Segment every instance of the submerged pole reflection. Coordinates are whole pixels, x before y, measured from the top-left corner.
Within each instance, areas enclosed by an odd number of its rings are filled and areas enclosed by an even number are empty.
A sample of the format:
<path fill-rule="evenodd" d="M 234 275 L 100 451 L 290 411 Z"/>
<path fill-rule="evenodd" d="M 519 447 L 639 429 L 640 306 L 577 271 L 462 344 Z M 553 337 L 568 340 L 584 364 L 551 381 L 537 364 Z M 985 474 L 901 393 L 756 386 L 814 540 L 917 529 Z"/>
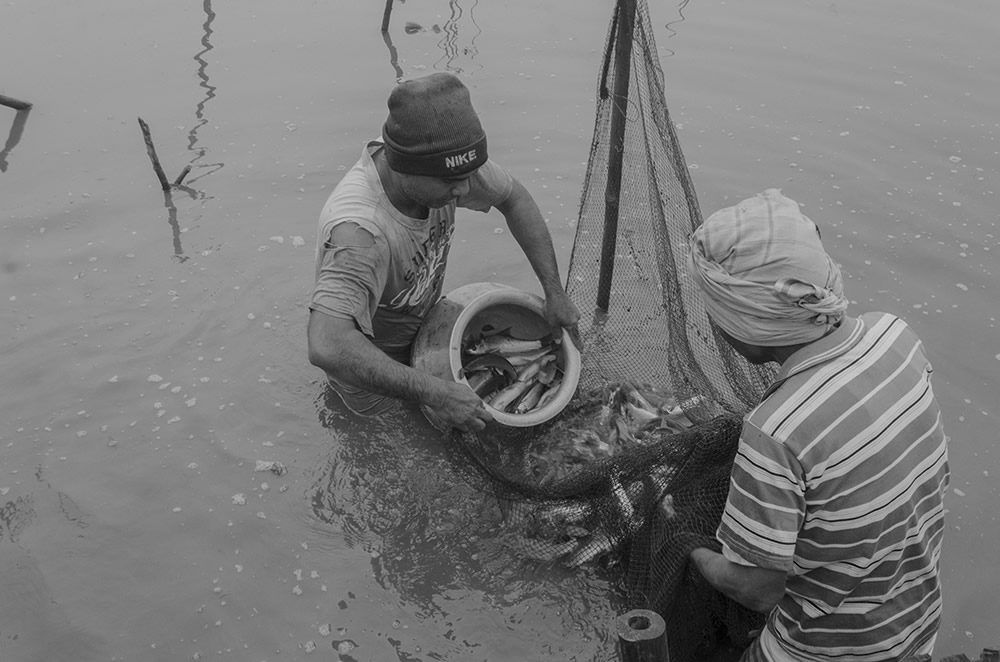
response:
<path fill-rule="evenodd" d="M 0 152 L 0 172 L 6 172 L 8 168 L 8 163 L 7 158 L 12 150 L 20 142 L 30 109 L 30 107 L 17 110 L 8 135 L 5 146 Z"/>
<path fill-rule="evenodd" d="M 683 12 L 690 0 L 681 0 L 677 8 L 678 14 L 678 19 L 669 21 L 665 25 L 665 27 L 669 33 L 668 38 L 672 38 L 679 33 L 672 27 L 676 24 L 683 22 L 685 19 Z M 667 48 L 665 51 L 667 56 L 672 56 L 676 53 L 671 49 Z"/>
<path fill-rule="evenodd" d="M 214 48 L 211 43 L 212 23 L 216 17 L 210 0 L 204 0 L 203 9 L 206 18 L 202 25 L 203 33 L 200 43 L 202 47 L 192 58 L 198 63 L 197 74 L 200 81 L 199 86 L 206 92 L 196 105 L 195 114 L 197 121 L 188 133 L 188 150 L 195 154 L 169 190 L 164 191 L 164 206 L 168 214 L 168 222 L 172 231 L 174 258 L 183 263 L 189 259 L 185 254 L 180 237 L 181 229 L 178 219 L 178 211 L 173 199 L 173 192 L 179 190 L 194 200 L 202 200 L 206 197 L 204 193 L 189 186 L 223 167 L 224 163 L 199 164 L 208 151 L 206 147 L 200 146 L 198 132 L 208 121 L 204 114 L 207 104 L 215 97 L 216 87 L 211 84 L 208 73 L 208 62 L 204 56 Z M 199 175 L 191 178 L 186 185 L 181 185 L 184 176 L 195 168 L 204 169 Z"/>
<path fill-rule="evenodd" d="M 461 0 L 449 0 L 450 17 L 441 29 L 436 24 L 429 30 L 434 33 L 444 33 L 443 37 L 436 45 L 445 52 L 433 65 L 433 69 L 446 70 L 457 74 L 483 68 L 477 65 L 474 70 L 471 64 L 478 54 L 478 49 L 475 43 L 476 39 L 482 32 L 473 15 L 473 11 L 478 4 L 478 0 L 470 0 L 468 10 L 463 9 Z M 394 70 L 397 82 L 402 81 L 405 75 L 399 64 L 398 53 L 387 28 L 387 22 L 383 24 L 382 36 L 390 55 L 390 64 Z M 419 34 L 429 31 L 418 23 L 408 22 L 403 30 L 408 34 Z M 462 24 L 468 23 L 469 27 Z M 463 35 L 466 39 L 463 43 Z"/>
<path fill-rule="evenodd" d="M 473 11 L 478 4 L 478 0 L 473 0 L 466 16 L 458 0 L 450 0 L 451 16 L 442 29 L 446 36 L 439 43 L 445 54 L 435 65 L 435 69 L 441 68 L 457 73 L 461 73 L 472 70 L 468 64 L 463 65 L 463 61 L 472 62 L 478 54 L 478 50 L 475 44 L 475 40 L 482 32 L 473 15 Z M 461 29 L 461 24 L 465 17 L 475 31 Z M 462 32 L 471 33 L 467 42 L 464 46 L 460 38 Z M 473 70 L 482 69 L 481 64 Z"/>
<path fill-rule="evenodd" d="M 203 25 L 203 35 L 200 43 L 204 47 L 192 57 L 198 64 L 197 75 L 200 80 L 199 86 L 205 90 L 205 96 L 196 105 L 195 116 L 198 121 L 188 133 L 188 149 L 197 155 L 189 162 L 192 167 L 208 168 L 209 170 L 190 180 L 190 184 L 222 168 L 224 163 L 196 165 L 207 154 L 207 148 L 198 146 L 198 132 L 208 121 L 205 115 L 205 110 L 209 101 L 215 97 L 216 87 L 211 84 L 208 73 L 208 62 L 204 56 L 214 48 L 211 43 L 212 23 L 217 16 L 212 8 L 211 0 L 204 0 L 203 7 L 206 19 Z"/>
<path fill-rule="evenodd" d="M 390 57 L 390 63 L 395 72 L 397 82 L 402 81 L 404 75 L 402 70 L 398 63 L 398 54 L 390 35 L 388 30 L 383 30 L 382 35 L 383 39 L 389 51 Z"/>

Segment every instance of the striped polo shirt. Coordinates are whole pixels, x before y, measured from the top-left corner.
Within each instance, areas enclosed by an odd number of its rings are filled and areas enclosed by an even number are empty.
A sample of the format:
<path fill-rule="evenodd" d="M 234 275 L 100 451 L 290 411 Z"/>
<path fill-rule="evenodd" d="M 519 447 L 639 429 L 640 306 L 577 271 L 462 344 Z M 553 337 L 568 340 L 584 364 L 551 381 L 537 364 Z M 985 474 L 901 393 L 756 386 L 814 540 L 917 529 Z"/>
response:
<path fill-rule="evenodd" d="M 786 593 L 769 615 L 760 642 L 764 655 L 771 661 L 825 660 L 851 662 L 899 659 L 930 644 L 939 626 L 942 603 L 939 581 L 939 560 L 944 524 L 943 496 L 949 481 L 946 440 L 937 403 L 931 387 L 931 367 L 915 334 L 902 319 L 888 314 L 872 313 L 856 318 L 845 317 L 834 332 L 794 353 L 784 364 L 759 405 L 747 415 L 733 471 L 728 501 L 718 532 L 725 556 L 733 562 L 787 571 Z"/>

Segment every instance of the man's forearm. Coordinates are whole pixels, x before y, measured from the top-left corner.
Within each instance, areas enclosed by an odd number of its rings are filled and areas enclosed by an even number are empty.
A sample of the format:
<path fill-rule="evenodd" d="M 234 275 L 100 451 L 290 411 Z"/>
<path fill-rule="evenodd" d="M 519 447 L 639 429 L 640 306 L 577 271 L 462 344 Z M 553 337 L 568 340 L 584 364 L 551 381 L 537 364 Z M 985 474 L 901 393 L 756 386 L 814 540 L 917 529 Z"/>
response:
<path fill-rule="evenodd" d="M 423 404 L 434 404 L 434 377 L 398 362 L 387 355 L 362 336 L 353 338 L 351 333 L 339 340 L 336 351 L 317 352 L 311 357 L 312 363 L 336 378 L 368 391 L 395 398 Z"/>
<path fill-rule="evenodd" d="M 755 611 L 767 613 L 775 606 L 784 593 L 784 572 L 741 565 L 731 562 L 722 555 L 706 548 L 697 548 L 690 553 L 690 557 L 701 573 L 712 586 L 735 601 Z"/>

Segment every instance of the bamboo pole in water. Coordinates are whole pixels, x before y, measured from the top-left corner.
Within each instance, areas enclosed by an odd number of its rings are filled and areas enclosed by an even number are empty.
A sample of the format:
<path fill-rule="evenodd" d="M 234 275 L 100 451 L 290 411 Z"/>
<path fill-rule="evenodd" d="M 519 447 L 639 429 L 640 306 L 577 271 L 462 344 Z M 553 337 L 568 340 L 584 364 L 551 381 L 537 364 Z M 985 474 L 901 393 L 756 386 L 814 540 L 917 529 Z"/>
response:
<path fill-rule="evenodd" d="M 669 656 L 664 619 L 654 611 L 642 609 L 634 609 L 616 618 L 619 658 L 621 662 L 669 662 Z"/>
<path fill-rule="evenodd" d="M 0 94 L 0 105 L 4 105 L 16 110 L 25 110 L 31 108 L 32 104 L 28 102 L 17 99 Z"/>
<path fill-rule="evenodd" d="M 190 172 L 192 168 L 191 165 L 186 165 L 179 174 L 173 183 L 173 187 L 180 187 L 184 179 Z"/>
<path fill-rule="evenodd" d="M 616 21 L 614 87 L 611 99 L 612 109 L 610 132 L 608 175 L 605 196 L 605 219 L 596 306 L 604 311 L 608 311 L 614 266 L 619 215 L 622 169 L 631 66 L 636 0 L 619 0 L 616 6 L 617 17 Z"/>
<path fill-rule="evenodd" d="M 148 125 L 140 116 L 138 122 L 140 126 L 149 156 L 155 173 L 160 183 L 162 190 L 169 191 L 171 186 L 165 174 L 157 156 Z"/>

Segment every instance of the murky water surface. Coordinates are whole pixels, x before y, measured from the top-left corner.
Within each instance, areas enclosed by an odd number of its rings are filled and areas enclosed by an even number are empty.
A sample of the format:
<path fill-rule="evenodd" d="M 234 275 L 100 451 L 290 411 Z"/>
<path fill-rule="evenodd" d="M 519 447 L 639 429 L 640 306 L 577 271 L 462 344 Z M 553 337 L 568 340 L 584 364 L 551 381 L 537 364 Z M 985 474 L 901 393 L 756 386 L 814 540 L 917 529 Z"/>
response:
<path fill-rule="evenodd" d="M 314 659 L 375 660 L 613 660 L 609 623 L 619 609 L 599 575 L 522 564 L 496 542 L 496 505 L 456 472 L 455 460 L 415 410 L 402 408 L 383 421 L 359 423 L 329 401 L 304 349 L 316 217 L 328 193 L 384 119 L 386 94 L 398 77 L 450 69 L 466 79 L 491 138 L 491 154 L 514 171 L 538 198 L 566 269 L 593 123 L 594 93 L 612 3 L 446 0 L 397 1 L 386 38 L 380 32 L 383 2 L 198 2 L 13 0 L 0 5 L 0 93 L 35 103 L 27 115 L 0 106 L 0 251 L 2 389 L 0 410 L 0 658 L 14 660 Z M 822 226 L 827 248 L 842 262 L 855 311 L 878 309 L 904 315 L 926 342 L 950 437 L 953 474 L 944 557 L 946 608 L 938 652 L 975 654 L 998 641 L 995 625 L 1000 583 L 996 432 L 1000 404 L 998 108 L 996 36 L 1000 7 L 992 1 L 698 2 L 651 7 L 670 104 L 705 214 L 767 187 L 779 186 Z M 487 279 L 538 290 L 498 214 L 463 217 L 445 289 Z M 191 165 L 183 187 L 167 197 L 158 188 L 136 118 L 146 120 L 169 180 Z M 258 470 L 258 461 L 283 463 L 286 473 Z"/>

